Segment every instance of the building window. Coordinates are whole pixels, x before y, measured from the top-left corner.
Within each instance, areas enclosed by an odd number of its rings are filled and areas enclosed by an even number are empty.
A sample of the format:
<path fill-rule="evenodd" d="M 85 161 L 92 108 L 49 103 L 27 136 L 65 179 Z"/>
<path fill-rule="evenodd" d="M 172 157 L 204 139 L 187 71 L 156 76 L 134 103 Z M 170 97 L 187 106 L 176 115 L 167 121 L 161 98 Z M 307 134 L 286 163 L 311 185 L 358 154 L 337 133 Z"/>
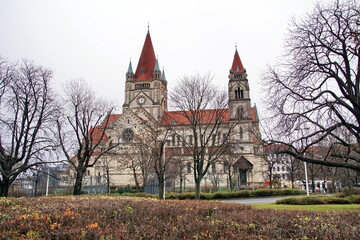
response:
<path fill-rule="evenodd" d="M 172 146 L 175 146 L 175 135 L 172 135 Z"/>
<path fill-rule="evenodd" d="M 177 146 L 180 146 L 181 144 L 181 138 L 179 134 L 177 137 Z"/>
<path fill-rule="evenodd" d="M 241 141 L 243 138 L 243 129 L 244 128 L 240 127 L 240 131 L 239 132 Z"/>
<path fill-rule="evenodd" d="M 216 172 L 216 165 L 214 161 L 211 165 L 212 169 L 212 173 L 215 174 Z"/>
<path fill-rule="evenodd" d="M 212 144 L 214 147 L 216 140 L 216 136 L 214 133 L 212 136 Z"/>
<path fill-rule="evenodd" d="M 187 172 L 190 173 L 191 173 L 191 162 L 187 162 Z"/>
<path fill-rule="evenodd" d="M 237 109 L 237 116 L 239 119 L 243 119 L 244 111 L 242 107 L 241 107 Z"/>
<path fill-rule="evenodd" d="M 219 131 L 218 136 L 217 144 L 220 144 L 221 142 L 221 133 Z"/>
<path fill-rule="evenodd" d="M 226 133 L 223 133 L 223 141 L 224 143 L 227 139 L 227 137 Z"/>
<path fill-rule="evenodd" d="M 282 171 L 285 171 L 285 167 L 283 165 L 282 167 Z"/>
<path fill-rule="evenodd" d="M 275 172 L 276 171 L 276 167 L 273 167 L 273 171 Z"/>
<path fill-rule="evenodd" d="M 140 84 L 135 84 L 135 89 L 139 89 L 150 88 L 150 83 L 144 83 Z"/>
<path fill-rule="evenodd" d="M 241 90 L 239 86 L 236 90 L 235 88 L 235 97 L 236 99 L 240 99 L 244 98 L 243 90 L 242 88 Z"/>
<path fill-rule="evenodd" d="M 278 173 L 280 171 L 280 167 L 278 165 L 277 169 Z"/>
<path fill-rule="evenodd" d="M 193 145 L 193 136 L 191 135 L 189 135 L 189 145 Z"/>

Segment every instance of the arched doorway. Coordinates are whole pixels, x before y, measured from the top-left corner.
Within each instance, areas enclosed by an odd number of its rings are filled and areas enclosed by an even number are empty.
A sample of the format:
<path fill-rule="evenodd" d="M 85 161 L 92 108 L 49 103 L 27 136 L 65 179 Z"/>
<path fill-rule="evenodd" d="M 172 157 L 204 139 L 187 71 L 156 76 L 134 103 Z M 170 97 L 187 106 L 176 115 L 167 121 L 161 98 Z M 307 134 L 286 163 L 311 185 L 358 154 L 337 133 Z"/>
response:
<path fill-rule="evenodd" d="M 244 188 L 248 183 L 248 176 L 253 167 L 253 165 L 248 159 L 243 156 L 242 156 L 235 162 L 234 167 L 238 174 L 237 182 L 236 184 L 238 188 Z"/>

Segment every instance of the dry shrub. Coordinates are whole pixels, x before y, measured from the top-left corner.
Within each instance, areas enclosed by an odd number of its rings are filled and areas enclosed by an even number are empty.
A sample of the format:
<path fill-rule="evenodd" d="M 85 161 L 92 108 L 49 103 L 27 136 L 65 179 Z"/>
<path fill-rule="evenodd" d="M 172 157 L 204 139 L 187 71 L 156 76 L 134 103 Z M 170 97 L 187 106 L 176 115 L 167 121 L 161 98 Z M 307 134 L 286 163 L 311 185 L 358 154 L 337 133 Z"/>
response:
<path fill-rule="evenodd" d="M 62 197 L 9 199 L 12 204 L 0 204 L 0 239 L 7 239 L 305 239 L 360 239 L 360 234 L 356 227 L 360 224 L 358 213 L 347 213 L 294 211 L 256 210 L 246 205 L 209 201 L 183 200 L 185 201 L 171 200 L 164 201 L 153 199 L 146 199 L 110 196 L 81 196 L 77 197 Z"/>

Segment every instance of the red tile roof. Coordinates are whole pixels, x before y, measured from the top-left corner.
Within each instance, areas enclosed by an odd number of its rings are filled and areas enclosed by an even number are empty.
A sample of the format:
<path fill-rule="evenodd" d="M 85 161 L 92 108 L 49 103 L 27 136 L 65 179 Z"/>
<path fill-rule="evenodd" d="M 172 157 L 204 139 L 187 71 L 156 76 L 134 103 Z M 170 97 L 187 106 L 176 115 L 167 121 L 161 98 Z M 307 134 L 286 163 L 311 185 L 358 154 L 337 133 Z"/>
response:
<path fill-rule="evenodd" d="M 244 68 L 239 56 L 237 49 L 234 55 L 233 63 L 231 69 L 232 72 L 235 73 L 240 73 L 244 72 Z"/>
<path fill-rule="evenodd" d="M 221 116 L 221 122 L 228 122 L 229 120 L 229 110 L 227 109 L 210 109 L 208 110 L 201 110 L 197 113 L 197 117 L 200 121 L 201 124 L 215 123 L 217 119 L 218 116 Z M 189 119 L 185 116 L 189 115 L 190 117 L 191 112 L 189 111 L 174 111 L 170 112 L 166 112 L 163 116 L 162 120 L 161 125 L 183 125 L 190 124 L 190 123 Z M 194 119 L 191 116 L 190 119 Z"/>
<path fill-rule="evenodd" d="M 136 69 L 135 76 L 135 80 L 153 80 L 153 72 L 156 62 L 156 58 L 153 47 L 150 35 L 150 33 L 147 33 L 146 37 L 138 64 Z"/>
<path fill-rule="evenodd" d="M 103 135 L 103 132 L 104 130 L 102 126 L 96 126 L 95 128 L 91 128 L 89 132 L 89 137 L 92 137 L 92 143 L 95 144 L 100 143 L 102 146 L 102 144 L 106 144 L 109 139 L 105 132 Z"/>
<path fill-rule="evenodd" d="M 221 122 L 228 122 L 230 118 L 229 109 L 212 109 L 208 110 L 203 110 L 199 111 L 198 116 L 199 114 L 200 123 L 204 124 L 211 123 L 215 123 L 216 121 L 217 116 L 221 115 Z M 161 123 L 161 125 L 185 125 L 190 124 L 190 123 L 186 116 L 191 113 L 189 112 L 191 111 L 170 111 L 172 112 L 167 112 L 163 115 Z M 257 121 L 256 112 L 254 107 L 250 107 L 250 114 L 252 121 Z"/>
<path fill-rule="evenodd" d="M 121 114 L 111 114 L 110 116 L 109 114 L 108 120 L 106 119 L 105 118 L 102 124 L 103 127 L 109 128 L 111 123 L 113 123 L 117 121 L 121 116 Z M 107 123 L 105 127 L 104 124 L 106 123 Z"/>
<path fill-rule="evenodd" d="M 251 107 L 250 110 L 250 114 L 251 118 L 253 121 L 257 121 L 257 118 L 256 111 L 255 107 Z"/>

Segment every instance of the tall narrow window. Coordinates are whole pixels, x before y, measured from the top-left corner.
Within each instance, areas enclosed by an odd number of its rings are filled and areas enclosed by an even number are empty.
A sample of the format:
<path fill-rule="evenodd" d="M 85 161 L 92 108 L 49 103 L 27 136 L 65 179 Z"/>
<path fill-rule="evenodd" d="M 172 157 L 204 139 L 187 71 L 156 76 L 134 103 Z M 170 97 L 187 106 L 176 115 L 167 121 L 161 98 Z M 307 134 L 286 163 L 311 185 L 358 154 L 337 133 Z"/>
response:
<path fill-rule="evenodd" d="M 216 165 L 214 161 L 211 166 L 212 168 L 212 173 L 215 174 L 216 172 Z"/>
<path fill-rule="evenodd" d="M 240 91 L 239 98 L 244 98 L 243 94 L 243 90 L 241 89 Z"/>
<path fill-rule="evenodd" d="M 223 133 L 223 142 L 224 142 L 227 140 L 227 136 L 228 137 L 226 133 Z"/>
<path fill-rule="evenodd" d="M 181 144 L 181 138 L 179 134 L 177 137 L 177 146 L 180 146 Z"/>
<path fill-rule="evenodd" d="M 242 141 L 243 137 L 243 129 L 244 128 L 240 127 L 239 136 L 240 134 L 240 138 Z"/>
<path fill-rule="evenodd" d="M 243 108 L 241 107 L 237 109 L 237 116 L 239 119 L 243 119 L 244 115 L 243 117 L 244 113 Z"/>
<path fill-rule="evenodd" d="M 172 135 L 172 146 L 175 146 L 175 135 Z"/>
<path fill-rule="evenodd" d="M 193 136 L 191 134 L 189 137 L 189 145 L 193 145 Z"/>
<path fill-rule="evenodd" d="M 191 162 L 187 162 L 187 172 L 190 173 L 191 173 Z"/>

